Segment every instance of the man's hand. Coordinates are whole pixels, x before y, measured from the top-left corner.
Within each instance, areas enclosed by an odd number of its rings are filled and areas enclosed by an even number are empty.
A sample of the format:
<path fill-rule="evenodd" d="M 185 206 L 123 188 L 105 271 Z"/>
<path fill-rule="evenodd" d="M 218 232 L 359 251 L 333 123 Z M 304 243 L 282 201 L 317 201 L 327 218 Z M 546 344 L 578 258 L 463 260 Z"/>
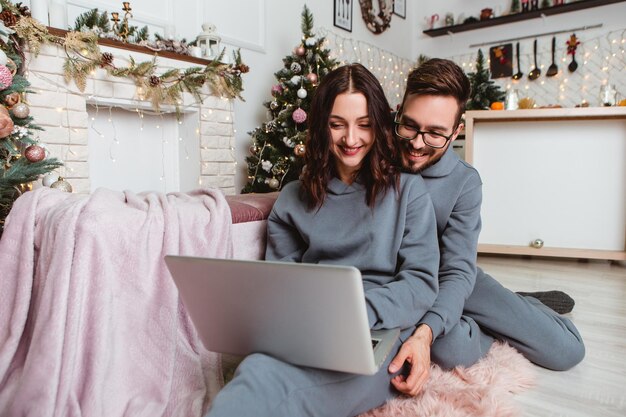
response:
<path fill-rule="evenodd" d="M 11 134 L 14 128 L 14 124 L 7 110 L 4 106 L 0 106 L 0 138 L 4 138 Z"/>
<path fill-rule="evenodd" d="M 418 394 L 429 377 L 430 365 L 430 348 L 432 340 L 432 331 L 429 326 L 422 324 L 416 330 L 413 335 L 404 342 L 395 358 L 391 362 L 388 369 L 390 373 L 394 373 L 401 369 L 405 362 L 410 363 L 410 372 L 407 378 L 401 374 L 397 375 L 391 379 L 391 382 L 398 391 L 407 395 L 414 396 Z"/>

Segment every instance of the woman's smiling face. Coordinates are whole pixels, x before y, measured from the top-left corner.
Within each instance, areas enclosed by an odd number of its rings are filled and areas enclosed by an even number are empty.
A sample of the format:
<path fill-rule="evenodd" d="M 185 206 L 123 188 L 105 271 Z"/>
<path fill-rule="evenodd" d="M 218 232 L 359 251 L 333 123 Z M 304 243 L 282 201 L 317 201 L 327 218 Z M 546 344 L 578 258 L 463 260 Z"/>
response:
<path fill-rule="evenodd" d="M 335 99 L 329 119 L 329 127 L 331 135 L 331 152 L 334 157 L 336 169 L 340 179 L 344 182 L 350 184 L 354 181 L 356 172 L 361 168 L 363 161 L 373 145 L 374 141 L 373 129 L 370 124 L 366 97 L 360 93 L 344 93 L 338 95 Z"/>

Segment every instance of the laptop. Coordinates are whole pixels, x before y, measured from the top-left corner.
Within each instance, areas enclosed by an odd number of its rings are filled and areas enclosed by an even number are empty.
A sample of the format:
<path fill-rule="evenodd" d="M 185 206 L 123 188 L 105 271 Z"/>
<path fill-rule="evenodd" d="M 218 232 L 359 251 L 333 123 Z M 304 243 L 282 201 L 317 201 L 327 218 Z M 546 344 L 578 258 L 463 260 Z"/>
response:
<path fill-rule="evenodd" d="M 291 364 L 366 375 L 376 374 L 401 333 L 399 329 L 369 331 L 363 287 L 360 271 L 354 267 L 329 265 L 171 256 L 166 256 L 165 260 L 187 311 L 206 349 L 210 351 L 243 356 L 255 352 L 267 354 Z"/>

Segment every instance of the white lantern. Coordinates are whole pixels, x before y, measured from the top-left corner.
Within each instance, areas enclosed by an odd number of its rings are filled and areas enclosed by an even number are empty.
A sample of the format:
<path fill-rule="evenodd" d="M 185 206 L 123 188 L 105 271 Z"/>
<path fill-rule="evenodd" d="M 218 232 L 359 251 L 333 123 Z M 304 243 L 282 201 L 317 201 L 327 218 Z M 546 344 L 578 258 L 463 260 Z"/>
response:
<path fill-rule="evenodd" d="M 216 29 L 215 25 L 208 23 L 204 23 L 202 26 L 203 31 L 197 36 L 197 45 L 200 49 L 203 58 L 211 59 L 218 58 L 220 51 L 220 44 L 221 38 L 215 33 Z"/>

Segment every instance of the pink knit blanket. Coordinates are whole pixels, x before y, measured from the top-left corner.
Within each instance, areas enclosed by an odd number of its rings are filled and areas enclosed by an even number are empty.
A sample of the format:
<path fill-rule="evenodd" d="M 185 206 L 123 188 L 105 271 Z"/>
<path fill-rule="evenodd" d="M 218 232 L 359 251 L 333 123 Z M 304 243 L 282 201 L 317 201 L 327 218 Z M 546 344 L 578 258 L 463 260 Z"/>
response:
<path fill-rule="evenodd" d="M 232 257 L 231 213 L 222 194 L 211 190 L 169 194 L 117 192 L 101 189 L 88 196 L 67 194 L 46 187 L 26 194 L 17 200 L 10 214 L 0 246 L 0 416 L 90 416 L 201 416 L 211 398 L 221 387 L 220 357 L 204 350 L 179 300 L 176 288 L 162 258 L 167 254 L 215 257 Z"/>

